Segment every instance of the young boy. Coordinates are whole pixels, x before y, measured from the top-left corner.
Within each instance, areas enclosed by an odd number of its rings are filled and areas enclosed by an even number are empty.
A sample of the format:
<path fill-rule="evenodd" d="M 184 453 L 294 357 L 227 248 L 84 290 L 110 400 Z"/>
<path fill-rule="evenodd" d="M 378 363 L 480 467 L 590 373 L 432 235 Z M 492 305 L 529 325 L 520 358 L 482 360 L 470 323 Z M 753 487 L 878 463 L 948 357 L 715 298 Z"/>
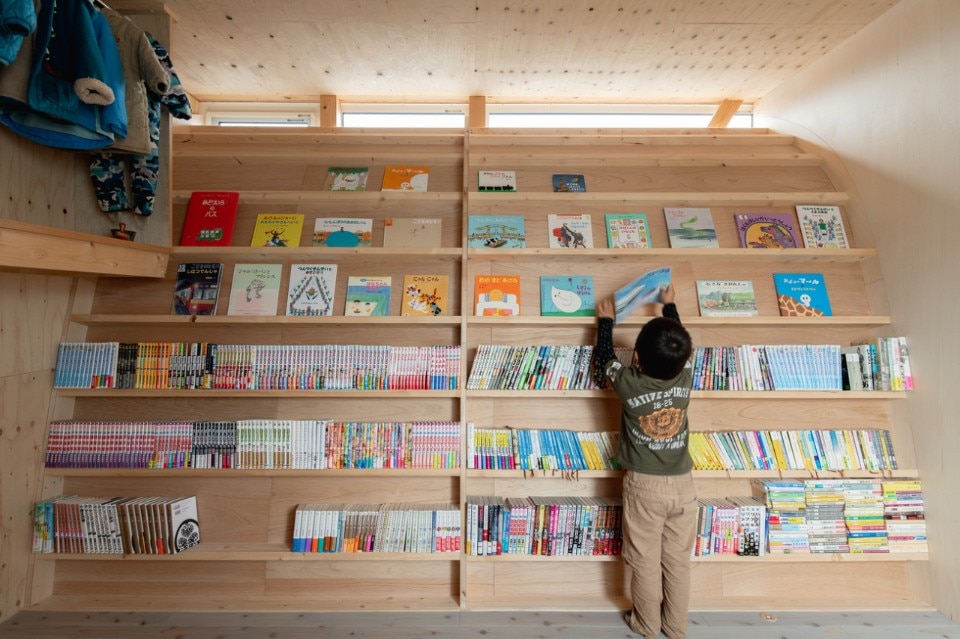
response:
<path fill-rule="evenodd" d="M 662 632 L 670 639 L 681 639 L 687 633 L 690 583 L 690 555 L 696 533 L 697 505 L 688 450 L 688 427 L 687 412 L 692 384 L 692 373 L 689 361 L 692 350 L 691 338 L 681 323 L 674 301 L 675 292 L 672 285 L 660 292 L 661 316 L 647 321 L 637 337 L 631 366 L 625 367 L 615 357 L 613 345 L 614 304 L 612 299 L 597 300 L 598 330 L 594 361 L 598 384 L 606 378 L 621 401 L 620 443 L 616 458 L 626 471 L 623 482 L 623 559 L 632 571 L 631 588 L 632 610 L 623 616 L 631 631 L 652 639 Z"/>

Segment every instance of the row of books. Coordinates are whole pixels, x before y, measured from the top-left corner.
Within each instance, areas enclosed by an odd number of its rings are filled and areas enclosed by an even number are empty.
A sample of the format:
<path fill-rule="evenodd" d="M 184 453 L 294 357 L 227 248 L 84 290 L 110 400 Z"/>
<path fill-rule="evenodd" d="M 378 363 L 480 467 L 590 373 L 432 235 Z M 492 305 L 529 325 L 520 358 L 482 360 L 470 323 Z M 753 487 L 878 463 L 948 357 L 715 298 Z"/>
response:
<path fill-rule="evenodd" d="M 914 479 L 828 479 L 824 480 L 753 480 L 753 494 L 763 499 L 768 511 L 768 545 L 770 553 L 862 553 L 925 552 L 927 548 L 924 506 L 921 481 Z"/>
<path fill-rule="evenodd" d="M 523 346 L 479 344 L 466 385 L 467 390 L 586 390 L 599 388 L 592 378 L 591 360 L 594 346 L 586 345 L 555 345 Z M 629 362 L 631 349 L 620 347 L 615 349 L 621 361 Z"/>
<path fill-rule="evenodd" d="M 698 390 L 815 390 L 900 391 L 914 389 L 911 363 L 905 337 L 878 337 L 875 342 L 863 342 L 849 346 L 831 344 L 775 345 L 746 344 L 738 346 L 695 347 L 693 357 L 693 389 Z"/>
<path fill-rule="evenodd" d="M 149 342 L 133 343 L 105 342 L 65 342 L 60 344 L 54 380 L 54 388 L 216 389 L 269 390 L 453 390 L 459 389 L 460 345 L 416 346 L 360 345 L 269 345 Z"/>
<path fill-rule="evenodd" d="M 690 556 L 701 557 L 716 555 L 765 556 L 767 549 L 767 535 L 766 508 L 763 501 L 754 497 L 735 496 L 723 498 L 698 498 L 697 524 L 696 528 L 697 532 Z"/>
<path fill-rule="evenodd" d="M 850 248 L 839 207 L 819 205 L 796 205 L 796 216 L 791 213 L 735 213 L 734 218 L 741 248 Z M 193 192 L 179 242 L 184 246 L 231 246 L 239 201 L 239 192 Z M 703 207 L 665 207 L 663 211 L 671 248 L 720 248 L 710 208 Z M 527 241 L 525 217 L 521 215 L 469 215 L 467 219 L 467 248 L 525 248 Z M 373 217 L 315 217 L 310 246 L 344 248 L 364 248 L 373 246 L 374 230 Z M 442 244 L 442 217 L 390 217 L 384 219 L 382 246 L 393 248 L 439 248 Z M 257 214 L 250 241 L 252 247 L 300 247 L 306 214 L 292 212 L 274 212 Z M 547 247 L 559 249 L 595 249 L 593 218 L 590 213 L 549 213 L 547 217 Z M 647 213 L 605 213 L 603 219 L 607 247 L 613 249 L 653 247 Z M 419 188 L 385 190 L 426 190 L 426 179 Z"/>
<path fill-rule="evenodd" d="M 596 296 L 593 276 L 578 274 L 574 275 L 539 275 L 540 316 L 595 316 Z M 779 311 L 781 316 L 821 317 L 833 315 L 823 273 L 773 273 Z M 755 316 L 759 315 L 752 280 L 696 280 L 700 316 L 734 317 Z M 476 316 L 522 316 L 521 279 L 519 275 L 499 274 L 495 275 L 476 275 L 474 279 L 474 311 Z M 641 305 L 658 301 L 659 290 L 656 285 L 669 285 L 671 269 L 665 268 L 649 272 L 615 292 L 615 299 L 626 297 L 632 290 L 645 291 L 629 308 L 617 308 L 618 323 Z"/>
<path fill-rule="evenodd" d="M 337 264 L 292 264 L 289 269 L 284 315 L 294 317 L 312 317 L 333 316 L 336 298 Z M 227 314 L 239 316 L 277 316 L 284 266 L 280 264 L 241 264 L 235 264 Z M 174 315 L 215 315 L 221 295 L 222 262 L 184 263 L 178 265 L 171 310 Z M 399 316 L 430 316 L 447 315 L 449 308 L 449 276 L 442 274 L 409 274 L 404 276 Z M 342 309 L 344 317 L 379 316 L 391 315 L 392 276 L 357 275 L 348 277 Z"/>
<path fill-rule="evenodd" d="M 33 553 L 109 554 L 145 554 L 156 555 L 180 553 L 200 543 L 200 528 L 196 497 L 86 497 L 74 495 L 66 495 L 35 503 L 34 514 Z"/>
<path fill-rule="evenodd" d="M 568 470 L 617 470 L 621 468 L 614 457 L 619 441 L 619 434 L 615 432 L 588 432 L 563 429 L 481 428 L 467 424 L 467 460 L 470 469 Z"/>
<path fill-rule="evenodd" d="M 332 553 L 356 553 L 379 552 L 410 553 L 459 553 L 461 546 L 461 514 L 458 507 L 448 504 L 395 504 L 301 504 L 296 507 L 291 548 L 293 552 Z"/>
<path fill-rule="evenodd" d="M 839 207 L 830 205 L 796 205 L 796 213 L 734 213 L 740 248 L 752 249 L 781 248 L 841 249 L 850 248 Z M 721 248 L 710 207 L 663 207 L 664 219 L 671 248 Z M 524 215 L 468 215 L 467 248 L 525 248 L 527 244 L 526 221 Z M 547 217 L 547 247 L 559 249 L 595 248 L 593 216 L 588 213 L 549 213 Z M 652 248 L 649 216 L 645 213 L 605 213 L 603 219 L 607 249 L 631 248 L 637 249 Z"/>
<path fill-rule="evenodd" d="M 252 419 L 235 421 L 88 421 L 60 420 L 51 423 L 45 463 L 48 468 L 213 468 L 270 469 L 459 468 L 461 427 L 459 421 L 353 422 L 330 420 L 279 420 Z"/>
<path fill-rule="evenodd" d="M 689 435 L 689 450 L 696 470 L 731 470 L 744 471 L 767 470 L 820 470 L 829 471 L 864 470 L 873 472 L 898 468 L 890 432 L 886 430 L 868 429 L 827 430 L 823 429 L 801 430 L 772 430 L 730 431 L 691 431 Z"/>
<path fill-rule="evenodd" d="M 465 554 L 470 556 L 517 555 L 560 556 L 590 556 L 619 555 L 622 550 L 622 501 L 614 497 L 544 497 L 536 496 L 508 498 L 493 496 L 468 496 L 466 503 L 466 528 L 464 542 Z"/>

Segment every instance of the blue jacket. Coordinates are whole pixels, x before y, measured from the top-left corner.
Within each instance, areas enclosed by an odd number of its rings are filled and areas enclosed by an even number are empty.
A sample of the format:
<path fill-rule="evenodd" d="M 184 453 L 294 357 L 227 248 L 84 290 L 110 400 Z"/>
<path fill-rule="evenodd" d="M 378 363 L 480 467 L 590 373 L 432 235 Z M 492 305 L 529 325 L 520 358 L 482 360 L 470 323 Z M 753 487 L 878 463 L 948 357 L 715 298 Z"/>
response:
<path fill-rule="evenodd" d="M 15 59 L 25 37 L 30 34 L 36 29 L 37 21 L 33 0 L 0 0 L 0 65 L 7 66 Z"/>

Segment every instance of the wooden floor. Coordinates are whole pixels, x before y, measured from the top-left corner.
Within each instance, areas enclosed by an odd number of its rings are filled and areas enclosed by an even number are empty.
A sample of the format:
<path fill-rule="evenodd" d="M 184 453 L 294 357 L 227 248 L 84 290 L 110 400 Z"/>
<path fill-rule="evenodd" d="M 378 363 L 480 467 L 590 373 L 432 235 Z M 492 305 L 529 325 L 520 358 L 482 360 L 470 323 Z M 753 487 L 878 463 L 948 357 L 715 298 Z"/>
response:
<path fill-rule="evenodd" d="M 619 614 L 588 612 L 329 613 L 127 613 L 21 612 L 0 626 L 0 638 L 5 639 L 253 639 L 378 638 L 401 639 L 490 639 L 504 637 L 515 639 L 615 639 L 637 637 L 626 628 Z M 768 612 L 692 612 L 689 639 L 960 639 L 960 627 L 938 612 Z"/>

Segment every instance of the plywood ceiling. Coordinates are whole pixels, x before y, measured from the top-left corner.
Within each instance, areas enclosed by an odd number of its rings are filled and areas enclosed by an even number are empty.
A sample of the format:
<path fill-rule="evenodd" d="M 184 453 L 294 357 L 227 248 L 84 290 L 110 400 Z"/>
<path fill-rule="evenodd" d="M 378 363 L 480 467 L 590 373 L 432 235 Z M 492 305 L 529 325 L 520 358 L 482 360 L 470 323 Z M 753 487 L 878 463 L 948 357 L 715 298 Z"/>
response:
<path fill-rule="evenodd" d="M 726 98 L 753 102 L 896 5 L 900 0 L 288 0 L 273 2 L 251 0 L 166 0 L 175 18 L 171 40 L 175 68 L 188 91 L 201 101 L 315 101 L 323 94 L 353 99 L 426 100 L 464 100 L 467 95 L 486 95 L 490 101 L 550 101 L 672 103 L 715 103 Z"/>

